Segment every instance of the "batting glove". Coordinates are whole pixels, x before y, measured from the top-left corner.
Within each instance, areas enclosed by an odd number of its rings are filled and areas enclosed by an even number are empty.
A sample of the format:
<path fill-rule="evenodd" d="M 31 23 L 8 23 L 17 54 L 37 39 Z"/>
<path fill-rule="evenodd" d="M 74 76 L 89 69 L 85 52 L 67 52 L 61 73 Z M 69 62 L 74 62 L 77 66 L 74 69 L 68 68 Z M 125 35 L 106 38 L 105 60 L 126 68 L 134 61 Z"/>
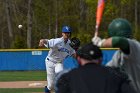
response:
<path fill-rule="evenodd" d="M 93 44 L 99 46 L 97 47 L 101 47 L 103 43 L 105 40 L 104 38 L 103 40 L 99 37 L 96 36 L 92 38 L 92 42 Z"/>

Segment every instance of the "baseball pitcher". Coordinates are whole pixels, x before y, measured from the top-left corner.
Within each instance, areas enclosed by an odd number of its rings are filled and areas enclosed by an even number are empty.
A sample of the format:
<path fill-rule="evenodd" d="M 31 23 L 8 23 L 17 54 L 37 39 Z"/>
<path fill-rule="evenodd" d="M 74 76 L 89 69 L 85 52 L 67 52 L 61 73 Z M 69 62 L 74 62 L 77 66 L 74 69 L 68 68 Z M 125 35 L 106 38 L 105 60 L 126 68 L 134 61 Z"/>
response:
<path fill-rule="evenodd" d="M 50 93 L 50 91 L 53 87 L 54 86 L 54 82 L 55 74 L 63 70 L 63 65 L 62 63 L 65 58 L 69 56 L 73 56 L 71 55 L 75 56 L 76 52 L 75 54 L 75 51 L 70 45 L 71 42 L 69 38 L 70 38 L 71 34 L 71 28 L 68 26 L 64 26 L 62 29 L 62 37 L 53 39 L 41 39 L 39 43 L 40 48 L 41 47 L 45 46 L 44 47 L 50 48 L 50 51 L 49 51 L 47 56 L 45 60 L 46 66 L 47 77 L 47 81 L 48 83 L 46 87 L 45 85 L 45 93 Z"/>

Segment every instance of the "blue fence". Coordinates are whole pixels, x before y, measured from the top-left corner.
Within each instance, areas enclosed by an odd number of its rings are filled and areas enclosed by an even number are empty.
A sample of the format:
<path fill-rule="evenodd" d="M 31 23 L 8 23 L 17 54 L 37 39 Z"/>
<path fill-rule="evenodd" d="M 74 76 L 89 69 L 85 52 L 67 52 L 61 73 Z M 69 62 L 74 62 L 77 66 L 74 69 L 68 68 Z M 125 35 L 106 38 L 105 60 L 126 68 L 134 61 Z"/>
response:
<path fill-rule="evenodd" d="M 48 53 L 48 50 L 44 49 L 45 50 L 35 49 L 29 49 L 31 50 L 23 49 L 25 50 L 21 49 L 23 50 L 19 49 L 15 49 L 17 50 L 0 50 L 0 68 L 1 72 L 3 70 L 45 70 L 45 61 L 44 63 L 45 58 Z M 116 50 L 114 49 L 112 50 L 102 50 L 103 52 L 104 57 L 103 58 L 103 64 L 105 64 L 111 59 L 113 55 Z M 74 64 L 71 59 L 66 59 L 70 62 L 66 63 L 67 62 L 63 63 L 66 65 L 64 66 L 70 67 Z"/>

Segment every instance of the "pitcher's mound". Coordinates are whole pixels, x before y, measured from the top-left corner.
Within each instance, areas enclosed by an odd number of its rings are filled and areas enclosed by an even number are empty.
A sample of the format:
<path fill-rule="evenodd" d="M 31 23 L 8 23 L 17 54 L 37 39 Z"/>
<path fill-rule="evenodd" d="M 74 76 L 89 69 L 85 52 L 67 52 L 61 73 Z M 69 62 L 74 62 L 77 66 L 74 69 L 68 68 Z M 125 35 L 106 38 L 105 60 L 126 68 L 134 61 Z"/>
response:
<path fill-rule="evenodd" d="M 47 83 L 47 81 L 13 81 L 11 82 L 0 82 L 0 88 L 40 88 L 44 87 Z"/>

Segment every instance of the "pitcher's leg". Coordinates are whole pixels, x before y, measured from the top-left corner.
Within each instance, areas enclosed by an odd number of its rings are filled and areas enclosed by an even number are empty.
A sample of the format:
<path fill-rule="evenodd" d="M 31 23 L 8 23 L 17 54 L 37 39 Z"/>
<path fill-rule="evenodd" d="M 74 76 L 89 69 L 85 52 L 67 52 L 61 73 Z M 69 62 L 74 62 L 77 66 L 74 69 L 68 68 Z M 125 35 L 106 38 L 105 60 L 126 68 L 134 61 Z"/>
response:
<path fill-rule="evenodd" d="M 53 90 L 52 89 L 54 85 L 55 71 L 54 63 L 53 63 L 50 61 L 46 61 L 46 65 L 47 77 L 47 88 L 46 86 L 45 91 L 49 90 Z M 48 93 L 49 93 L 49 92 L 48 91 Z"/>
<path fill-rule="evenodd" d="M 55 66 L 55 72 L 56 74 L 63 70 L 63 64 L 61 63 L 56 63 Z"/>

